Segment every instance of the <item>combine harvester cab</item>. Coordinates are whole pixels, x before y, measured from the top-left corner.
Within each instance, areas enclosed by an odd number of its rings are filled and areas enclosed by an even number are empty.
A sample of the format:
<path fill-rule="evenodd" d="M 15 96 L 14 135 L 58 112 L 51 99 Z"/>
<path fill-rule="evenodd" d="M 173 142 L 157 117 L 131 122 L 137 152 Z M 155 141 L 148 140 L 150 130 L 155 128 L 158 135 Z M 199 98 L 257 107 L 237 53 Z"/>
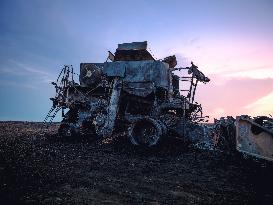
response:
<path fill-rule="evenodd" d="M 200 104 L 194 102 L 194 98 L 198 82 L 206 83 L 210 81 L 192 62 L 190 67 L 182 68 L 174 68 L 177 64 L 176 57 L 172 55 L 161 60 L 155 60 L 153 56 L 147 51 L 147 41 L 142 42 L 136 42 L 119 44 L 114 56 L 110 51 L 107 61 L 103 63 L 81 63 L 80 67 L 79 84 L 75 83 L 73 75 L 74 73 L 72 66 L 65 66 L 61 72 L 56 82 L 53 83 L 56 89 L 56 96 L 52 98 L 53 106 L 45 120 L 50 122 L 59 110 L 62 110 L 63 119 L 59 129 L 59 134 L 67 137 L 79 135 L 89 135 L 103 139 L 124 134 L 125 133 L 133 144 L 147 146 L 149 147 L 158 144 L 162 138 L 174 136 L 182 138 L 186 138 L 189 131 L 189 127 L 196 127 L 198 122 L 203 122 L 205 119 L 202 114 L 202 108 Z M 186 71 L 187 75 L 180 77 L 173 72 L 182 70 Z M 183 84 L 188 83 L 188 88 Z"/>

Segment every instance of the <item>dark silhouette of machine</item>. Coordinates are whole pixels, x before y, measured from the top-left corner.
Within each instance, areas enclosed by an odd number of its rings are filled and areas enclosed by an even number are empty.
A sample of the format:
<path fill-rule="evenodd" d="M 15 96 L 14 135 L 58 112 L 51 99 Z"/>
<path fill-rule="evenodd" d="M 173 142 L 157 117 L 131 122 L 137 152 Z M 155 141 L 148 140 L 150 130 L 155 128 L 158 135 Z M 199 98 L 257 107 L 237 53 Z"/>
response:
<path fill-rule="evenodd" d="M 174 136 L 183 138 L 187 133 L 187 128 L 190 124 L 205 121 L 205 117 L 202 114 L 202 108 L 200 104 L 194 102 L 194 98 L 198 82 L 206 83 L 210 81 L 192 62 L 190 67 L 182 68 L 176 68 L 177 62 L 175 56 L 170 56 L 160 60 L 156 60 L 147 50 L 147 42 L 136 42 L 119 44 L 114 56 L 110 51 L 107 60 L 103 63 L 81 63 L 80 68 L 79 83 L 74 82 L 74 72 L 72 66 L 64 66 L 57 79 L 57 81 L 52 83 L 56 89 L 56 96 L 52 99 L 53 105 L 44 122 L 51 122 L 59 110 L 62 110 L 63 119 L 59 129 L 59 134 L 67 137 L 81 135 L 88 135 L 104 139 L 115 134 L 125 133 L 133 144 L 138 145 L 151 146 L 155 145 L 163 138 L 169 136 Z M 173 73 L 180 70 L 187 71 L 185 76 L 178 76 Z M 184 85 L 188 82 L 188 88 Z"/>

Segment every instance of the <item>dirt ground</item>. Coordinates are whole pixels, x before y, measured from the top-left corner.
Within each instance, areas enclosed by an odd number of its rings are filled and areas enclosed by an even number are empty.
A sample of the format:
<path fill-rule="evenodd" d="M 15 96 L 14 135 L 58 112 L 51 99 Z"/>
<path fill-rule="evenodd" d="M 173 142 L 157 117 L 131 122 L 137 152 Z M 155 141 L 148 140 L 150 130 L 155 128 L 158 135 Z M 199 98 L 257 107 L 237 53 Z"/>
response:
<path fill-rule="evenodd" d="M 273 166 L 269 163 L 253 161 L 253 159 L 245 159 L 238 154 L 228 155 L 224 153 L 193 149 L 176 140 L 169 140 L 152 149 L 145 149 L 133 146 L 125 139 L 110 140 L 103 142 L 87 139 L 65 140 L 60 138 L 56 133 L 58 124 L 54 124 L 45 135 L 41 129 L 43 123 L 18 122 L 0 122 L 0 204 L 273 204 Z"/>

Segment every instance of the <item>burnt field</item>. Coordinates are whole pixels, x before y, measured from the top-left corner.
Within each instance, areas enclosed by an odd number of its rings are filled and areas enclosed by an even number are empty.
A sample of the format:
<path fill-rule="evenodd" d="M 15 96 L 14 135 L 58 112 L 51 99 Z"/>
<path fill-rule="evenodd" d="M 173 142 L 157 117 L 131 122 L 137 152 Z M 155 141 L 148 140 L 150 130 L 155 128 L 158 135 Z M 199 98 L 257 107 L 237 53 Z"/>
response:
<path fill-rule="evenodd" d="M 238 154 L 228 155 L 224 153 L 193 149 L 179 141 L 169 140 L 154 149 L 145 149 L 133 146 L 125 139 L 114 139 L 103 142 L 89 139 L 64 140 L 56 134 L 58 124 L 54 124 L 45 135 L 42 131 L 42 123 L 16 122 L 0 122 L 0 204 L 98 204 L 273 204 L 273 186 L 272 164 L 245 159 Z"/>

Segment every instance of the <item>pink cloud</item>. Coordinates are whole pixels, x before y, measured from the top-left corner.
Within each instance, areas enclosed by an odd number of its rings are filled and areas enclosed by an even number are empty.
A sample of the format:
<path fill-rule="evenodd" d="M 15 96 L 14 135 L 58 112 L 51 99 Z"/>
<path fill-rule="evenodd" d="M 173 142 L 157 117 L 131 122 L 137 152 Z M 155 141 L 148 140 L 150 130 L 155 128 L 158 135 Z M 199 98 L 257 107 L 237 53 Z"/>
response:
<path fill-rule="evenodd" d="M 211 75 L 211 82 L 205 85 L 199 85 L 198 90 L 196 96 L 196 101 L 202 104 L 205 114 L 211 116 L 211 118 L 216 117 L 231 115 L 233 116 L 245 114 L 252 114 L 259 115 L 259 113 L 250 112 L 250 110 L 246 108 L 247 105 L 252 104 L 273 92 L 273 78 L 262 79 L 242 78 L 232 78 L 228 79 L 223 77 L 219 75 Z M 273 111 L 273 105 L 272 107 L 272 113 Z"/>

